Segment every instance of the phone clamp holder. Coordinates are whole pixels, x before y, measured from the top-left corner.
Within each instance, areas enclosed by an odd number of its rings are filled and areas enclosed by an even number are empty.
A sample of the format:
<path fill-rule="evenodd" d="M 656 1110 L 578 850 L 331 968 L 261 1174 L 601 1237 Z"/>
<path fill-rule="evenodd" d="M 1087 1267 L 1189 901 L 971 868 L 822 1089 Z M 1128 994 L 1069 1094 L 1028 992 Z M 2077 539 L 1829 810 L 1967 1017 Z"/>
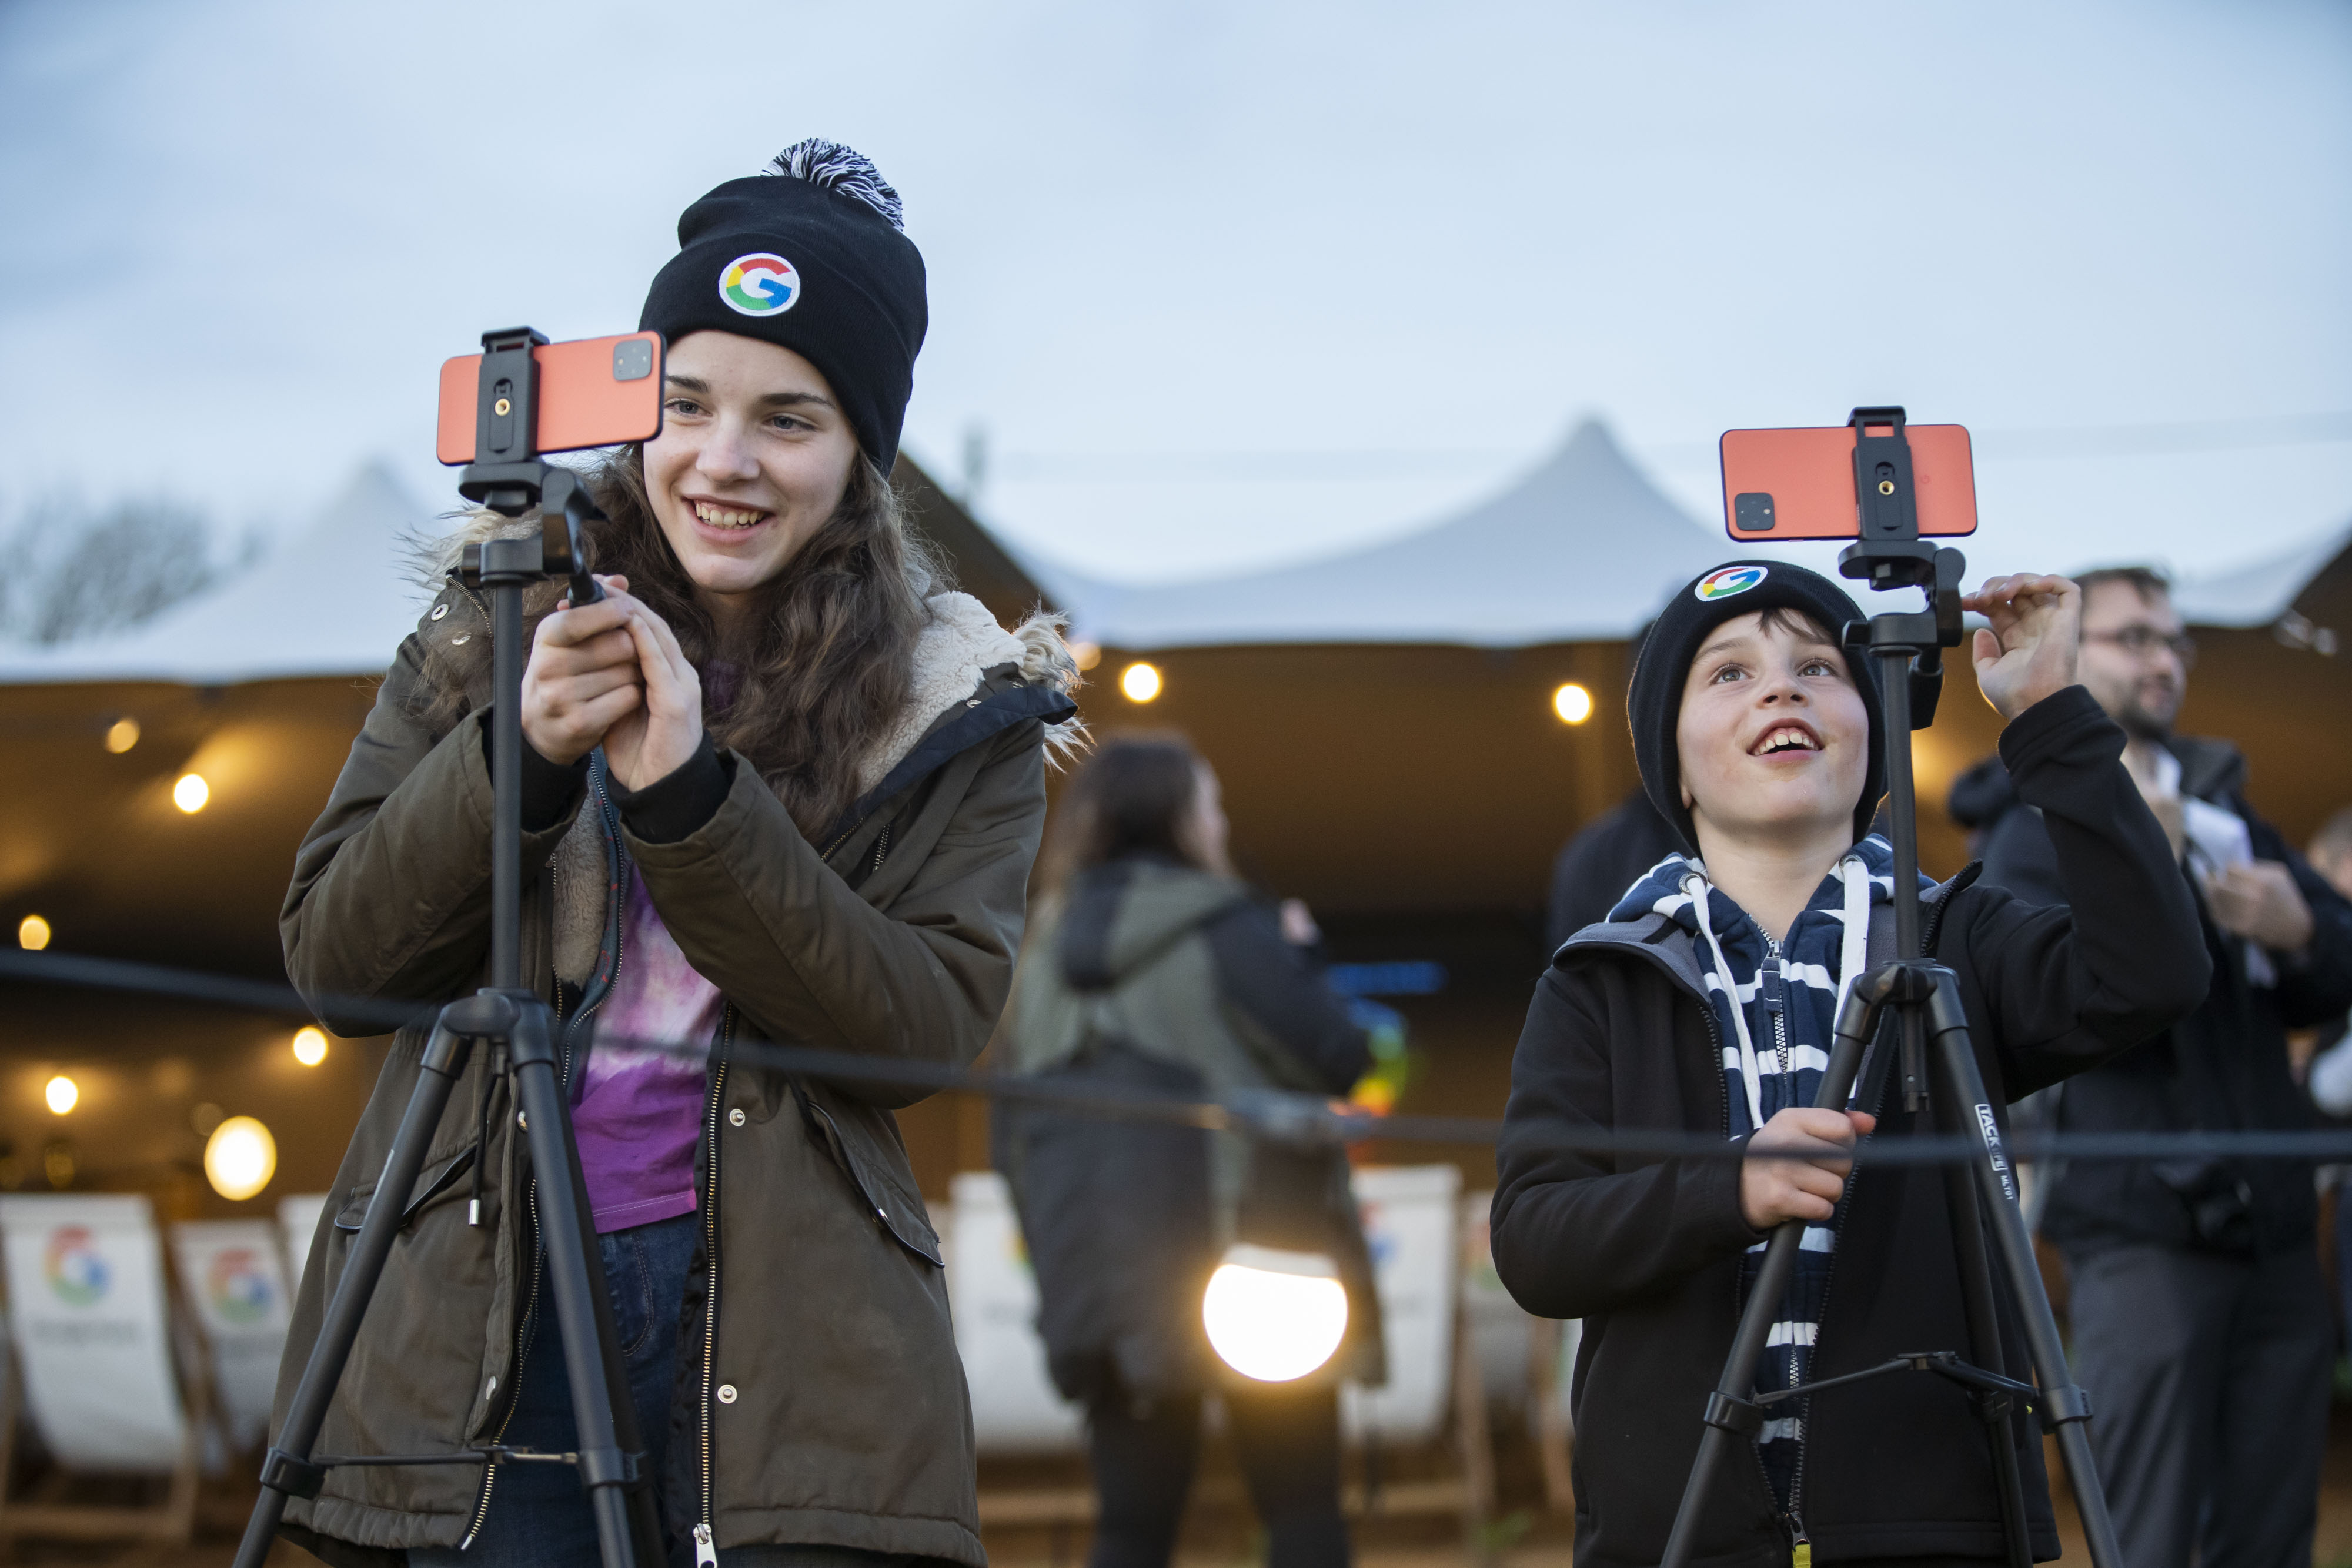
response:
<path fill-rule="evenodd" d="M 575 471 L 539 457 L 533 441 L 538 418 L 539 365 L 533 350 L 549 343 L 545 336 L 528 327 L 483 333 L 474 460 L 461 473 L 457 487 L 463 497 L 506 517 L 520 517 L 537 507 L 541 528 L 536 538 L 495 539 L 465 546 L 457 575 L 468 587 L 488 587 L 518 575 L 528 582 L 559 575 L 570 579 L 570 599 L 574 607 L 599 600 L 603 594 L 590 573 L 593 556 L 584 528 L 604 517 Z"/>
<path fill-rule="evenodd" d="M 532 350 L 548 340 L 528 328 L 483 334 L 476 459 L 460 476 L 460 493 L 508 518 L 541 508 L 539 531 L 467 546 L 458 577 L 491 597 L 493 694 L 488 725 L 492 793 L 490 985 L 442 1009 L 424 1048 L 408 1104 L 278 1434 L 261 1466 L 261 1492 L 235 1561 L 238 1568 L 263 1568 L 290 1498 L 316 1498 L 336 1467 L 569 1462 L 576 1468 L 595 1519 L 602 1568 L 649 1568 L 665 1561 L 644 1456 L 573 1134 L 554 1009 L 523 979 L 520 944 L 522 733 L 520 716 L 526 649 L 523 592 L 536 581 L 569 577 L 574 605 L 597 598 L 583 526 L 603 517 L 576 474 L 541 459 L 535 447 L 538 380 Z M 493 1102 L 499 1093 L 527 1142 L 537 1243 L 524 1266 L 545 1270 L 577 1433 L 572 1451 L 552 1454 L 494 1443 L 433 1454 L 316 1456 L 313 1451 L 384 1266 L 408 1222 L 419 1176 L 477 1043 L 490 1047 L 489 1062 L 475 1079 L 482 1134 L 470 1156 L 478 1176 L 488 1158 Z M 505 1396 L 511 1404 L 522 1369 L 510 1370 Z M 520 1208 L 508 1207 L 508 1223 L 525 1223 Z"/>
<path fill-rule="evenodd" d="M 1733 1444 L 1758 1438 L 1767 1407 L 1835 1386 L 1900 1371 L 1923 1371 L 1967 1387 L 1990 1440 L 2008 1568 L 2033 1568 L 2017 1445 L 2027 1439 L 2018 1419 L 2028 1407 L 2059 1443 L 2095 1568 L 2121 1568 L 2120 1552 L 2088 1440 L 2089 1399 L 2072 1381 L 1999 1125 L 1970 1039 L 1955 974 L 1923 953 L 1911 732 L 1931 723 L 1941 687 L 1941 651 L 1961 640 L 1961 553 L 1920 540 L 1912 461 L 1900 406 L 1853 410 L 1858 538 L 1841 554 L 1840 572 L 1884 592 L 1916 586 L 1927 595 L 1924 610 L 1876 615 L 1841 629 L 1858 679 L 1875 678 L 1882 705 L 1896 956 L 1863 975 L 1849 990 L 1814 1105 L 1823 1109 L 1879 1109 L 1886 1086 L 1876 1052 L 1882 1023 L 1893 1025 L 1904 1108 L 1926 1130 L 1974 1142 L 1971 1159 L 1943 1167 L 1945 1194 L 1969 1348 L 1967 1360 L 1956 1352 L 1905 1352 L 1876 1364 L 1758 1396 L 1754 1378 L 1794 1271 L 1805 1225 L 1792 1220 L 1775 1228 L 1747 1298 L 1722 1377 L 1702 1413 L 1698 1447 L 1660 1567 L 1689 1568 L 1718 1469 Z M 2007 1375 L 1995 1294 L 1995 1250 L 2039 1386 Z"/>

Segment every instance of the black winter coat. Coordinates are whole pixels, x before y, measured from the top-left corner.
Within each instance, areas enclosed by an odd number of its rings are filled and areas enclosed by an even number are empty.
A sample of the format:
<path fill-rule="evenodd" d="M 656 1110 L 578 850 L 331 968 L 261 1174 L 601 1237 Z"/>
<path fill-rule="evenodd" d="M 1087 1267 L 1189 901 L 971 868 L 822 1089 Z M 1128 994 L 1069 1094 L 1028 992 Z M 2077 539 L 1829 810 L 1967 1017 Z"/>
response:
<path fill-rule="evenodd" d="M 2254 857 L 2285 862 L 2314 914 L 2315 936 L 2303 955 L 2271 956 L 2277 984 L 2258 986 L 2249 978 L 2245 944 L 2222 933 L 2197 898 L 2214 980 L 2195 1010 L 2173 1029 L 2065 1086 L 2053 1124 L 2070 1133 L 2203 1129 L 2299 1129 L 2312 1124 L 2312 1107 L 2291 1071 L 2285 1031 L 2336 1020 L 2352 1003 L 2352 908 L 2242 798 L 2246 764 L 2235 747 L 2220 740 L 2178 737 L 2168 745 L 2181 766 L 2180 791 L 2231 810 L 2247 822 Z M 2056 1178 L 2042 1227 L 2051 1241 L 2077 1255 L 2130 1244 L 2153 1244 L 2248 1255 L 2315 1245 L 2317 1218 L 2312 1160 L 2199 1160 L 2069 1164 Z M 2066 902 L 2051 834 L 2036 811 L 2012 807 L 1991 822 L 1983 845 L 1984 879 L 2037 905 Z"/>
<path fill-rule="evenodd" d="M 1516 1057 L 1492 1218 L 1495 1263 L 1506 1285 L 1530 1312 L 1585 1322 L 1574 1379 L 1579 1568 L 1627 1568 L 1658 1562 L 1737 1322 L 1740 1254 L 1763 1238 L 1741 1218 L 1737 1161 L 1580 1155 L 1563 1146 L 1562 1134 L 1612 1127 L 1719 1132 L 1728 1127 L 1722 1048 L 1692 942 L 1662 918 L 1580 932 L 1559 954 L 1538 987 Z M 1925 925 L 1928 951 L 1956 972 L 1979 1067 L 1995 1104 L 2080 1071 L 2155 1033 L 2196 1005 L 2208 977 L 2193 906 L 2158 826 L 2118 762 L 2124 737 L 2079 686 L 2042 701 L 2009 727 L 2000 742 L 2022 796 L 2047 813 L 2063 880 L 2084 915 L 2027 906 L 1965 873 L 1930 896 Z M 1911 1374 L 1874 1379 L 1811 1396 L 1792 1519 L 1781 1516 L 1759 1458 L 1723 1471 L 1697 1539 L 1696 1559 L 1710 1568 L 1785 1568 L 1795 1535 L 1810 1539 L 1815 1562 L 1904 1556 L 1997 1560 L 2002 1550 L 1992 1457 L 1967 1396 L 1944 1380 Z M 1825 1380 L 1922 1347 L 1970 1353 L 1940 1174 L 1935 1167 L 1862 1166 L 1852 1180 L 1810 1375 Z M 2011 1429 L 2027 1482 L 2036 1558 L 2058 1555 L 2037 1435 L 2022 1417 Z M 2001 1361 L 2012 1376 L 2027 1375 L 2022 1336 L 2004 1302 Z M 1892 1092 L 1879 1096 L 1880 1139 L 1916 1130 Z"/>

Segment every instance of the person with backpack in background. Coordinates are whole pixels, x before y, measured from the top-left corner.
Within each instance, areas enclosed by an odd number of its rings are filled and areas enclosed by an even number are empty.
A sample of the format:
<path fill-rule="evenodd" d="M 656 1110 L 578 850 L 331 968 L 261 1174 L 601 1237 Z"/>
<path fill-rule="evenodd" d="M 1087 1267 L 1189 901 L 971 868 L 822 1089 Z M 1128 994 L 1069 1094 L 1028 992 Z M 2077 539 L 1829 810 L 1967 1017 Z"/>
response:
<path fill-rule="evenodd" d="M 1204 1397 L 1221 1399 L 1248 1490 L 1267 1532 L 1270 1568 L 1344 1568 L 1350 1552 L 1340 1505 L 1339 1383 L 1383 1381 L 1381 1322 L 1370 1263 L 1341 1150 L 1287 1148 L 1274 1140 L 999 1103 L 995 1160 L 1009 1180 L 1038 1282 L 1041 1333 L 1055 1385 L 1087 1412 L 1089 1458 L 1100 1505 L 1090 1568 L 1166 1568 L 1194 1469 Z M 1197 1099 L 1268 1089 L 1341 1096 L 1370 1065 L 1367 1036 L 1324 982 L 1312 948 L 1319 936 L 1300 904 L 1267 910 L 1232 873 L 1216 775 L 1187 742 L 1147 734 L 1108 739 L 1069 781 L 1040 861 L 1044 893 L 997 1044 L 1006 1071 L 1069 1087 Z M 1238 1239 L 1328 1257 L 1349 1298 L 1345 1340 L 1323 1368 L 1292 1383 L 1256 1382 L 1219 1365 L 1202 1331 L 1203 1291 L 1224 1250 Z"/>

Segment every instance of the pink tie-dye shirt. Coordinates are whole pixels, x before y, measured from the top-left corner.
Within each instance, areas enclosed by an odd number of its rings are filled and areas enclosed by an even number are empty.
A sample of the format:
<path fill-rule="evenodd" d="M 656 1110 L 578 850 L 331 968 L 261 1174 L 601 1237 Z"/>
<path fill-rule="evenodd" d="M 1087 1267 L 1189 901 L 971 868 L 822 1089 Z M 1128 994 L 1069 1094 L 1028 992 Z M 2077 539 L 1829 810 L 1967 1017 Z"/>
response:
<path fill-rule="evenodd" d="M 573 1108 L 574 1127 L 595 1228 L 602 1234 L 690 1213 L 698 1206 L 694 1162 L 707 1093 L 706 1056 L 722 1017 L 724 999 L 718 988 L 691 967 L 660 919 L 640 874 L 631 871 L 618 977 L 595 1021 L 596 1042 L 585 1060 L 582 1097 Z M 631 1048 L 625 1041 L 688 1041 L 697 1049 L 682 1054 Z"/>

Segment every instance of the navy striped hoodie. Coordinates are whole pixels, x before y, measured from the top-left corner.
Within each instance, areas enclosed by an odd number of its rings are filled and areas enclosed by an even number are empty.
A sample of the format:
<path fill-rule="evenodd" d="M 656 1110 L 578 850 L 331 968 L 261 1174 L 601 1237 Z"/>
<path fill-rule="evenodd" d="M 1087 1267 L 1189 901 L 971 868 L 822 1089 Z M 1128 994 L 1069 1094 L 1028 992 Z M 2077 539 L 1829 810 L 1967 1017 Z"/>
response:
<path fill-rule="evenodd" d="M 1693 936 L 1722 1040 L 1730 1138 L 1747 1138 L 1783 1108 L 1811 1106 L 1818 1091 L 1845 990 L 1864 967 L 1871 904 L 1892 903 L 1892 851 L 1885 838 L 1873 834 L 1857 843 L 1822 883 L 1782 941 L 1776 942 L 1707 878 L 1702 862 L 1677 853 L 1660 862 L 1626 892 L 1609 918 L 1627 922 L 1654 912 Z M 1844 1206 L 1842 1201 L 1828 1224 L 1807 1226 L 1794 1276 L 1774 1322 L 1755 1383 L 1759 1393 L 1795 1386 L 1805 1380 Z M 1768 1420 L 1758 1441 L 1780 1506 L 1789 1507 L 1803 1439 L 1803 1415 L 1794 1411 Z M 1765 1249 L 1759 1242 L 1743 1259 L 1740 1298 L 1743 1307 Z"/>

